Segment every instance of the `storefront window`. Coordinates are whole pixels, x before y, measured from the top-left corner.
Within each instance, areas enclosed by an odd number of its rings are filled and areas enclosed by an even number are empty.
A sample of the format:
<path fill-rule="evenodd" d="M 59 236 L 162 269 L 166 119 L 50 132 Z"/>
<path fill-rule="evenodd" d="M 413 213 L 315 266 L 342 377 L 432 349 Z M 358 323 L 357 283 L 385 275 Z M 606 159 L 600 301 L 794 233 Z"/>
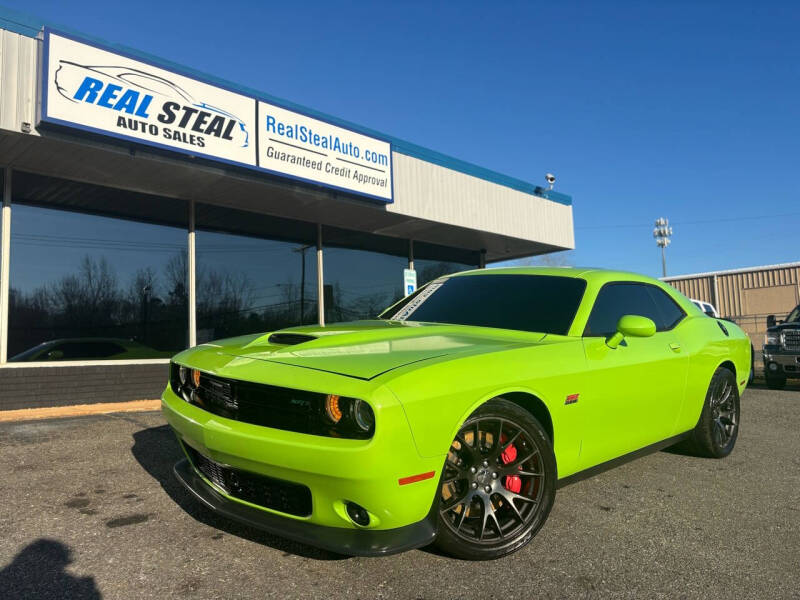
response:
<path fill-rule="evenodd" d="M 197 343 L 238 335 L 269 331 L 302 324 L 317 323 L 317 276 L 315 247 L 300 243 L 270 240 L 200 230 L 196 234 L 197 270 Z"/>
<path fill-rule="evenodd" d="M 415 262 L 415 268 L 417 275 L 417 279 L 418 287 L 441 276 L 477 268 L 477 265 L 473 265 L 455 262 L 418 259 Z"/>
<path fill-rule="evenodd" d="M 31 206 L 14 203 L 12 224 L 8 355 L 10 362 L 166 358 L 187 346 L 186 231 L 178 228 Z"/>
<path fill-rule="evenodd" d="M 326 247 L 324 251 L 324 275 L 326 291 L 325 306 L 326 322 L 334 322 L 373 319 L 387 307 L 403 297 L 403 271 L 408 265 L 408 258 L 364 250 Z"/>

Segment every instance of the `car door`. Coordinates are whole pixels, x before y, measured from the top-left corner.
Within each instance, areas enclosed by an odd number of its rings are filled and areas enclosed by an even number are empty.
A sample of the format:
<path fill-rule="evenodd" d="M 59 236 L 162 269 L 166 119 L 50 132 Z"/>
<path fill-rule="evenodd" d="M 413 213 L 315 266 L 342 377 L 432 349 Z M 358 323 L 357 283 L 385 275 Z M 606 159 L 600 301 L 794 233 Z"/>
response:
<path fill-rule="evenodd" d="M 674 435 L 675 424 L 683 403 L 689 356 L 682 348 L 676 327 L 686 314 L 664 291 L 653 285 L 633 282 L 617 282 L 604 285 L 598 294 L 585 328 L 583 340 L 587 362 L 589 391 L 581 394 L 585 419 L 584 439 L 581 451 L 581 465 L 585 468 L 616 458 Z M 615 332 L 618 319 L 627 313 L 651 318 L 656 323 L 656 333 L 651 337 L 626 337 L 621 345 L 613 349 L 606 346 L 606 338 Z"/>

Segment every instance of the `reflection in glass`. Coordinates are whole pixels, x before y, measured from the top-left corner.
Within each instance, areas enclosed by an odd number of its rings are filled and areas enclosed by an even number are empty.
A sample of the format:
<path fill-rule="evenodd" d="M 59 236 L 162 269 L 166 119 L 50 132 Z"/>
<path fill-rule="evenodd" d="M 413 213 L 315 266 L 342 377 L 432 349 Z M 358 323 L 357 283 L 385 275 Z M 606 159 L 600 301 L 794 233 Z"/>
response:
<path fill-rule="evenodd" d="M 269 331 L 302 324 L 317 323 L 317 293 L 316 248 L 304 244 L 262 239 L 215 232 L 196 231 L 197 270 L 197 299 L 198 343 L 238 335 Z"/>
<path fill-rule="evenodd" d="M 408 265 L 408 257 L 401 257 L 364 250 L 325 247 L 324 252 L 325 305 L 326 323 L 349 321 L 374 318 L 386 308 L 403 297 L 403 271 Z"/>
<path fill-rule="evenodd" d="M 417 273 L 417 281 L 418 287 L 441 276 L 477 268 L 477 265 L 472 265 L 455 262 L 430 260 L 424 259 L 417 259 L 415 262 L 415 269 Z"/>
<path fill-rule="evenodd" d="M 41 361 L 166 358 L 187 346 L 186 231 L 182 229 L 16 204 L 13 208 L 8 355 L 10 361 Z"/>

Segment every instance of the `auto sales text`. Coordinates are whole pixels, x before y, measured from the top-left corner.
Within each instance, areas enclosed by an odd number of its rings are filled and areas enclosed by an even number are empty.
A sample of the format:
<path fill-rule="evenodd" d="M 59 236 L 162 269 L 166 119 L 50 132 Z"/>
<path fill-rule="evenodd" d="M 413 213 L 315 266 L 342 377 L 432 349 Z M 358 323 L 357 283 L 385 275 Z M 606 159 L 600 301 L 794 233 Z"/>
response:
<path fill-rule="evenodd" d="M 165 101 L 155 118 L 163 127 L 149 121 L 151 116 L 150 107 L 154 97 L 149 94 L 141 94 L 138 90 L 124 89 L 118 85 L 103 82 L 86 76 L 74 95 L 74 99 L 114 110 L 120 113 L 117 119 L 117 127 L 130 131 L 139 132 L 200 147 L 206 146 L 204 135 L 227 140 L 233 140 L 232 132 L 239 121 L 228 116 L 201 109 L 196 106 L 183 105 L 173 101 Z"/>

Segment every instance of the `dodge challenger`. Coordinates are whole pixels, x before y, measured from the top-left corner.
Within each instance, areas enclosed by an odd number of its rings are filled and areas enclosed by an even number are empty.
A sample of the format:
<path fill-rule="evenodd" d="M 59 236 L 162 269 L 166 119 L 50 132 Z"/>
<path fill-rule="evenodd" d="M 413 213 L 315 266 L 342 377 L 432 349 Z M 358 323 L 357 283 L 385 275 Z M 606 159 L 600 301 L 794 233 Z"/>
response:
<path fill-rule="evenodd" d="M 195 498 L 222 516 L 297 541 L 349 555 L 384 555 L 433 544 L 453 556 L 466 559 L 491 559 L 516 551 L 529 542 L 546 521 L 560 487 L 651 451 L 676 445 L 696 455 L 722 459 L 731 452 L 738 436 L 740 401 L 751 367 L 751 342 L 736 324 L 710 318 L 672 287 L 650 277 L 606 270 L 569 268 L 500 268 L 465 272 L 436 279 L 371 320 L 291 328 L 199 345 L 174 356 L 161 407 L 186 456 L 175 467 L 175 474 Z"/>

